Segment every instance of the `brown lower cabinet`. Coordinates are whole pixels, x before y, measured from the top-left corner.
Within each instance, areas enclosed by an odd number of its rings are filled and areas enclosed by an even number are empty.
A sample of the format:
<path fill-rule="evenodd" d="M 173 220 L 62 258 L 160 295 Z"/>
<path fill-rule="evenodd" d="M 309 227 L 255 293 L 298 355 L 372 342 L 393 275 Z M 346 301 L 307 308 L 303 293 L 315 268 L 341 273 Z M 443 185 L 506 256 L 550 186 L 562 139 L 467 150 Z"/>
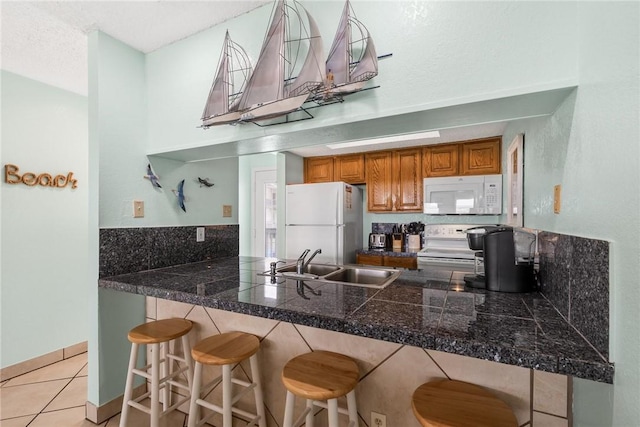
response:
<path fill-rule="evenodd" d="M 394 267 L 412 269 L 417 269 L 417 257 L 402 257 L 379 254 L 381 255 L 360 254 L 356 254 L 356 263 L 358 264 L 379 266 Z"/>

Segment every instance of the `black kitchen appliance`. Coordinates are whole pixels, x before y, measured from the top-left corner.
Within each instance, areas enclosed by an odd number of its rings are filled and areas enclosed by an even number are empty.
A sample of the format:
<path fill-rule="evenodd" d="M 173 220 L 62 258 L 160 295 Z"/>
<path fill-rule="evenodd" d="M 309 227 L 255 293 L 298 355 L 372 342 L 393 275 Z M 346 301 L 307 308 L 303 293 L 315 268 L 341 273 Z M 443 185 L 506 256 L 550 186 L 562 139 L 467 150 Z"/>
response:
<path fill-rule="evenodd" d="M 470 233 L 482 235 L 482 252 L 484 271 L 484 287 L 488 290 L 502 292 L 528 292 L 534 290 L 536 283 L 534 269 L 535 241 L 535 235 L 522 229 L 505 226 L 485 227 L 485 232 Z M 481 275 L 465 276 L 465 283 L 471 287 L 481 287 Z M 477 249 L 477 236 L 468 239 L 471 246 L 471 241 L 475 240 L 474 244 Z"/>

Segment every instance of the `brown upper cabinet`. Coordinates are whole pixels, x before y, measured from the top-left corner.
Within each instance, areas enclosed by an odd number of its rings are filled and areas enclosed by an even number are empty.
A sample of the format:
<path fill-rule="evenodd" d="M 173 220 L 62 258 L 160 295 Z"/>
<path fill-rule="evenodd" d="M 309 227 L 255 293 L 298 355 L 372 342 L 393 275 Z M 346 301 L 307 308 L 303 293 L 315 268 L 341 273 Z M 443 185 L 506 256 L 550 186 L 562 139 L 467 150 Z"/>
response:
<path fill-rule="evenodd" d="M 333 157 L 312 157 L 304 159 L 304 179 L 305 183 L 309 183 L 330 182 L 334 181 L 334 161 Z"/>
<path fill-rule="evenodd" d="M 444 144 L 428 146 L 423 148 L 423 177 L 439 177 L 460 175 L 459 159 L 460 145 L 458 144 Z"/>
<path fill-rule="evenodd" d="M 423 148 L 423 177 L 438 177 L 462 175 L 474 175 L 499 174 L 501 170 L 501 137 L 488 138 L 452 144 L 446 144 L 427 146 Z"/>
<path fill-rule="evenodd" d="M 409 149 L 375 152 L 365 154 L 365 164 L 367 172 L 366 182 L 367 188 L 368 210 L 374 212 L 405 211 L 422 211 L 422 160 L 420 147 Z"/>
<path fill-rule="evenodd" d="M 323 182 L 342 181 L 351 184 L 365 184 L 364 154 L 350 154 L 350 155 L 323 157 L 312 157 L 304 159 L 304 167 L 305 183 L 316 183 Z"/>
<path fill-rule="evenodd" d="M 494 138 L 464 143 L 461 146 L 461 175 L 472 175 L 499 174 L 501 170 L 501 137 Z"/>
<path fill-rule="evenodd" d="M 501 173 L 501 136 L 493 137 L 461 142 L 415 147 L 404 149 L 369 152 L 364 154 L 352 154 L 336 156 L 312 157 L 304 159 L 304 167 L 305 183 L 343 181 L 352 184 L 367 184 L 368 210 L 374 212 L 421 212 L 423 208 L 423 177 L 443 177 L 448 176 L 497 174 Z"/>
<path fill-rule="evenodd" d="M 334 157 L 334 173 L 336 181 L 341 181 L 352 184 L 361 184 L 365 183 L 365 169 L 364 154 L 352 154 L 350 155 L 345 155 Z"/>

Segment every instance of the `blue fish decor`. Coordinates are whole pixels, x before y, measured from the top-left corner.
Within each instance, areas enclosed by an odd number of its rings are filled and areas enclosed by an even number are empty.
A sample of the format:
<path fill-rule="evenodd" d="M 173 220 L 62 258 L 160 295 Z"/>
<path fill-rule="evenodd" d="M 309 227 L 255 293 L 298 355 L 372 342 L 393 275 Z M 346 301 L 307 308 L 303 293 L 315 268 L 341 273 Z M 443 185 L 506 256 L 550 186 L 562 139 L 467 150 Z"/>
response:
<path fill-rule="evenodd" d="M 201 187 L 203 186 L 210 187 L 214 186 L 214 183 L 210 183 L 209 180 L 209 178 L 202 178 L 198 177 L 197 179 L 200 186 Z"/>
<path fill-rule="evenodd" d="M 176 196 L 177 197 L 178 205 L 184 212 L 186 212 L 185 203 L 184 205 L 185 200 L 184 191 L 184 184 L 185 180 L 183 179 L 178 185 L 178 189 L 176 190 L 172 190 Z"/>
<path fill-rule="evenodd" d="M 158 180 L 158 178 L 153 172 L 150 164 L 148 164 L 147 169 L 146 175 L 143 177 L 149 179 L 153 186 L 154 187 L 158 188 L 162 188 Z"/>

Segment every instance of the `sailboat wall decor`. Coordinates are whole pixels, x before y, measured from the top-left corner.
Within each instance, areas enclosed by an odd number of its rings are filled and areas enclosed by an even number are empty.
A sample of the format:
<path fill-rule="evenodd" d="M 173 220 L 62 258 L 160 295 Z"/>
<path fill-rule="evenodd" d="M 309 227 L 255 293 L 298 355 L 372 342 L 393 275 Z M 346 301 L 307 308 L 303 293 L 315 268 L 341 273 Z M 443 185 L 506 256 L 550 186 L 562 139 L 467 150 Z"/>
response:
<path fill-rule="evenodd" d="M 301 107 L 312 92 L 324 83 L 325 78 L 323 42 L 315 20 L 297 1 L 278 0 L 273 11 L 270 25 L 266 34 L 259 57 L 247 86 L 240 99 L 239 107 L 243 112 L 240 121 L 251 121 L 272 118 L 294 111 Z M 304 61 L 297 75 L 293 75 L 297 69 L 298 60 L 304 55 Z M 302 51 L 303 47 L 300 43 L 304 41 L 308 41 L 306 56 Z M 306 16 L 307 26 L 302 16 Z M 298 34 L 293 34 L 297 27 Z"/>
<path fill-rule="evenodd" d="M 309 12 L 295 0 L 275 0 L 268 28 L 253 71 L 246 52 L 237 44 L 232 42 L 227 32 L 216 75 L 208 97 L 202 119 L 202 127 L 207 128 L 214 125 L 261 121 L 287 115 L 296 111 L 302 111 L 312 118 L 304 104 L 313 102 L 316 107 L 342 101 L 343 96 L 364 90 L 366 82 L 378 74 L 378 59 L 373 41 L 366 27 L 356 19 L 350 1 L 346 0 L 330 52 L 325 61 L 323 43 L 317 24 Z"/>
<path fill-rule="evenodd" d="M 242 47 L 232 41 L 227 30 L 216 74 L 206 102 L 202 117 L 202 127 L 238 122 L 242 113 L 238 108 L 241 95 L 252 72 L 251 65 L 248 56 Z"/>
<path fill-rule="evenodd" d="M 348 94 L 362 90 L 366 82 L 378 74 L 378 60 L 374 43 L 366 27 L 356 19 L 349 0 L 346 0 L 336 34 L 326 62 L 327 74 L 331 76 L 333 81 L 329 90 L 332 94 Z M 360 47 L 359 53 L 357 47 Z"/>

